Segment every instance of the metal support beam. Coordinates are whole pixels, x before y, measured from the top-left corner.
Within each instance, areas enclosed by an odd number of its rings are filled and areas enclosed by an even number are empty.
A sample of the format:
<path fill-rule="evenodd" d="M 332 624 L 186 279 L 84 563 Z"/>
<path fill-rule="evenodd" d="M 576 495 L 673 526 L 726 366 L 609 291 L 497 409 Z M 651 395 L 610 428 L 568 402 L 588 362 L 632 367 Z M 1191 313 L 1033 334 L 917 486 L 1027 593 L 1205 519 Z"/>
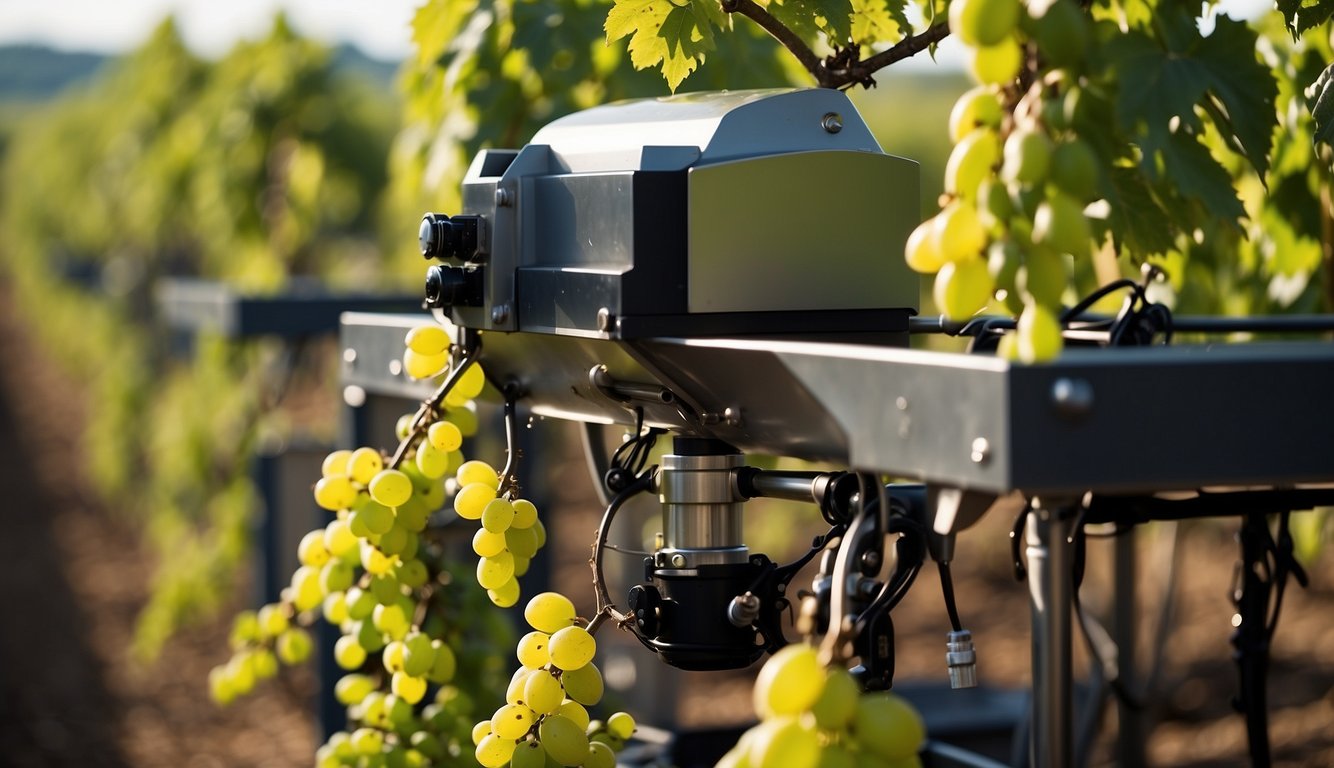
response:
<path fill-rule="evenodd" d="M 1071 525 L 1071 505 L 1059 503 L 1036 506 L 1026 525 L 1028 576 L 1032 617 L 1032 641 L 1033 713 L 1031 735 L 1031 764 L 1036 768 L 1064 768 L 1071 765 L 1073 756 L 1072 717 L 1073 708 L 1071 651 L 1072 545 L 1069 540 Z"/>
<path fill-rule="evenodd" d="M 1137 569 L 1136 536 L 1134 529 L 1114 538 L 1113 582 L 1114 586 L 1114 639 L 1117 650 L 1117 675 L 1122 688 L 1134 691 L 1139 690 L 1140 673 L 1138 669 L 1137 636 L 1138 631 L 1136 581 Z M 1147 735 L 1142 710 L 1122 697 L 1117 697 L 1118 736 L 1117 747 L 1118 765 L 1130 768 L 1147 765 L 1146 743 Z"/>

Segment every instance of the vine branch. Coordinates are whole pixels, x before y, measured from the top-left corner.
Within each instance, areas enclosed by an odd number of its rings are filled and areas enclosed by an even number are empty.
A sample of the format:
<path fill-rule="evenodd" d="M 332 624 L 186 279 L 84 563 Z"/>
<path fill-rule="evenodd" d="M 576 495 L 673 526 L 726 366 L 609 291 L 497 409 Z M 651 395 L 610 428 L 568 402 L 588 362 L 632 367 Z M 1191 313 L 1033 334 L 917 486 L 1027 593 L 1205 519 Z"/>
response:
<path fill-rule="evenodd" d="M 616 621 L 619 626 L 633 621 L 633 617 L 620 612 L 610 598 L 603 572 L 603 555 L 606 548 L 611 524 L 620 507 L 631 497 L 652 487 L 654 474 L 657 468 L 655 465 L 639 475 L 636 480 L 619 493 L 608 506 L 600 524 L 589 563 L 591 568 L 596 601 L 596 612 L 587 629 L 591 634 L 609 619 Z"/>
<path fill-rule="evenodd" d="M 438 412 L 447 395 L 457 384 L 469 367 L 475 362 L 478 345 L 478 337 L 464 330 L 458 346 L 459 356 L 448 377 L 429 397 L 424 400 L 412 419 L 407 435 L 400 442 L 388 465 L 389 469 L 398 469 L 411 446 L 424 433 L 433 420 L 432 416 Z"/>
<path fill-rule="evenodd" d="M 945 38 L 949 33 L 948 24 L 944 21 L 933 24 L 919 34 L 909 35 L 891 47 L 864 60 L 860 59 L 859 46 L 852 45 L 822 59 L 791 29 L 754 0 L 721 0 L 721 9 L 730 14 L 740 14 L 757 24 L 786 48 L 813 77 L 821 87 L 839 89 L 858 84 L 868 87 L 874 85 L 873 74 L 879 70 L 896 62 L 913 56 Z"/>

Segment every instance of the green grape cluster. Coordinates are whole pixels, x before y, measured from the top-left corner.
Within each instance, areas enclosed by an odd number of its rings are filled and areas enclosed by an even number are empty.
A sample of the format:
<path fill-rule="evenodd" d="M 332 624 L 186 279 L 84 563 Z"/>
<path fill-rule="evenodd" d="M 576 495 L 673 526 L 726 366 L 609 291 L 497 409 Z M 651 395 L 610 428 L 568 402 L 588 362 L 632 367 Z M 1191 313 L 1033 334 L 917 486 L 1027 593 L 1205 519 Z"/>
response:
<path fill-rule="evenodd" d="M 998 298 L 1019 317 L 1017 333 L 1004 339 L 1000 353 L 1030 363 L 1057 356 L 1063 344 L 1057 319 L 1069 276 L 1069 259 L 1089 256 L 1095 243 L 1085 207 L 1100 197 L 1099 163 L 1093 150 L 1072 128 L 1080 96 L 1079 72 L 1089 35 L 1089 20 L 1074 0 L 1022 4 L 1017 0 L 952 0 L 949 11 L 950 29 L 969 48 L 970 70 L 978 85 L 958 99 L 951 113 L 949 131 L 955 145 L 947 163 L 942 211 L 914 230 L 905 247 L 906 262 L 916 271 L 935 275 L 933 294 L 939 310 L 954 321 L 969 318 Z M 1023 89 L 1021 74 L 1032 84 Z"/>
<path fill-rule="evenodd" d="M 459 767 L 470 765 L 471 761 L 464 758 L 461 745 L 466 744 L 473 707 L 472 698 L 455 686 L 441 686 L 430 702 L 419 711 L 400 695 L 378 691 L 372 678 L 364 675 L 351 675 L 343 678 L 336 691 L 340 702 L 348 705 L 353 729 L 336 732 L 316 752 L 316 768 L 337 768 L 374 765 L 428 768 L 432 766 Z"/>
<path fill-rule="evenodd" d="M 784 647 L 765 663 L 755 681 L 754 706 L 762 721 L 744 734 L 736 746 L 719 761 L 718 768 L 921 768 L 918 755 L 926 735 L 920 715 L 903 698 L 888 692 L 862 693 L 850 672 L 840 667 L 829 669 L 822 665 L 814 648 L 800 643 Z"/>
<path fill-rule="evenodd" d="M 527 572 L 531 559 L 546 542 L 546 531 L 538 516 L 537 508 L 531 501 L 515 497 L 513 489 L 501 490 L 501 478 L 495 469 L 485 462 L 474 460 L 463 463 L 454 477 L 459 489 L 454 498 L 454 510 L 461 518 L 478 521 L 480 525 L 472 540 L 472 548 L 479 558 L 476 573 L 477 582 L 485 589 L 491 601 L 499 607 L 508 608 L 518 603 L 521 593 L 517 579 Z"/>
<path fill-rule="evenodd" d="M 542 768 L 549 765 L 615 768 L 616 754 L 636 729 L 632 716 L 619 711 L 604 721 L 591 721 L 586 708 L 600 702 L 604 689 L 601 674 L 593 660 L 596 650 L 596 639 L 578 620 L 573 602 L 558 593 L 548 592 L 534 596 L 525 607 L 524 617 L 533 630 L 519 640 L 516 653 L 521 666 L 514 674 L 506 691 L 506 703 L 473 728 L 474 755 L 483 768 Z"/>

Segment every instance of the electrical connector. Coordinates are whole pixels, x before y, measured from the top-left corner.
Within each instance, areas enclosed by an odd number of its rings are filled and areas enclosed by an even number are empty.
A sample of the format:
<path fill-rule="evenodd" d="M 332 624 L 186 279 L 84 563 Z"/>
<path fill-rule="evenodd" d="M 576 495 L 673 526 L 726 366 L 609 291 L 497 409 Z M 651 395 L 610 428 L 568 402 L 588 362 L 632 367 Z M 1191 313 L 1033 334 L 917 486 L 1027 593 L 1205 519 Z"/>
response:
<path fill-rule="evenodd" d="M 973 688 L 977 686 L 976 655 L 970 630 L 951 631 L 947 637 L 947 652 L 946 657 L 951 689 Z"/>

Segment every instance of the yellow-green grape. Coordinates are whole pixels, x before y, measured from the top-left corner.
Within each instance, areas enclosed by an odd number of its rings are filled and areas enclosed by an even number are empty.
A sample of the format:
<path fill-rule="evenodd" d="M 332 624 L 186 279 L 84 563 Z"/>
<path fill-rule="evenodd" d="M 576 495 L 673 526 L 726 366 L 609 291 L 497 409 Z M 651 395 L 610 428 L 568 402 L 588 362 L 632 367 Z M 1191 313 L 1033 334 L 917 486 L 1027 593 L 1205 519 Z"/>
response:
<path fill-rule="evenodd" d="M 523 704 L 506 704 L 498 709 L 492 716 L 491 721 L 492 732 L 502 738 L 512 740 L 518 739 L 528 732 L 536 720 L 534 712 L 527 706 Z"/>
<path fill-rule="evenodd" d="M 568 718 L 582 729 L 587 729 L 590 723 L 590 717 L 583 705 L 576 701 L 567 698 L 562 703 L 555 714 Z"/>
<path fill-rule="evenodd" d="M 407 475 L 397 470 L 385 469 L 376 474 L 368 485 L 368 489 L 373 499 L 384 506 L 391 507 L 397 507 L 408 501 L 412 494 L 412 484 Z"/>
<path fill-rule="evenodd" d="M 852 730 L 854 736 L 865 752 L 869 752 L 884 760 L 895 760 L 917 755 L 925 738 L 925 728 L 920 716 L 910 703 L 895 694 L 886 692 L 875 692 L 859 697 Z"/>
<path fill-rule="evenodd" d="M 506 549 L 506 539 L 504 535 L 492 533 L 484 528 L 480 528 L 475 532 L 472 542 L 473 551 L 480 557 L 493 557 Z"/>
<path fill-rule="evenodd" d="M 1083 213 L 1083 206 L 1065 194 L 1057 191 L 1051 191 L 1044 202 L 1039 205 L 1034 218 L 1033 233 L 1033 242 L 1038 245 L 1045 246 L 1059 253 L 1067 253 L 1079 257 L 1088 255 L 1091 249 L 1089 224 Z"/>
<path fill-rule="evenodd" d="M 454 390 L 466 399 L 472 399 L 481 394 L 485 384 L 485 374 L 480 364 L 472 363 L 461 377 Z"/>
<path fill-rule="evenodd" d="M 383 632 L 374 624 L 374 609 L 367 619 L 355 622 L 351 628 L 352 632 L 368 654 L 378 652 L 384 648 L 386 641 Z"/>
<path fill-rule="evenodd" d="M 528 739 L 519 743 L 516 747 L 511 759 L 511 768 L 544 768 L 548 765 L 546 751 L 538 741 L 532 739 Z"/>
<path fill-rule="evenodd" d="M 256 612 L 247 610 L 236 613 L 229 635 L 229 645 L 234 650 L 238 650 L 260 640 L 262 635 Z"/>
<path fill-rule="evenodd" d="M 478 431 L 478 422 L 476 414 L 472 409 L 465 407 L 451 407 L 446 410 L 444 418 L 458 427 L 463 437 L 473 437 Z"/>
<path fill-rule="evenodd" d="M 493 533 L 502 534 L 510 527 L 515 516 L 515 511 L 511 501 L 502 497 L 493 499 L 484 507 L 481 518 L 481 522 L 484 529 Z"/>
<path fill-rule="evenodd" d="M 564 765 L 578 765 L 586 758 L 588 751 L 588 738 L 582 729 L 573 722 L 559 715 L 544 717 L 539 728 L 539 737 L 547 753 L 558 763 Z"/>
<path fill-rule="evenodd" d="M 335 642 L 334 657 L 337 664 L 345 670 L 354 670 L 359 668 L 365 663 L 367 656 L 365 649 L 361 647 L 354 637 L 348 636 L 342 636 Z"/>
<path fill-rule="evenodd" d="M 616 759 L 615 754 L 611 747 L 604 743 L 593 741 L 589 745 L 588 755 L 583 763 L 584 768 L 615 768 L 616 764 Z"/>
<path fill-rule="evenodd" d="M 363 447 L 356 450 L 349 457 L 347 467 L 347 475 L 355 482 L 366 486 L 375 475 L 383 469 L 384 463 L 380 453 L 375 449 Z"/>
<path fill-rule="evenodd" d="M 445 329 L 438 325 L 422 325 L 410 329 L 405 338 L 405 347 L 419 354 L 430 356 L 446 353 L 450 345 L 450 338 Z"/>
<path fill-rule="evenodd" d="M 335 475 L 321 478 L 314 487 L 314 495 L 317 505 L 329 511 L 335 511 L 351 507 L 357 497 L 357 490 L 345 475 Z"/>
<path fill-rule="evenodd" d="M 552 664 L 563 670 L 575 670 L 587 665 L 594 657 L 596 650 L 596 640 L 584 627 L 569 626 L 552 633 L 549 643 L 549 652 Z"/>
<path fill-rule="evenodd" d="M 1057 145 L 1052 152 L 1049 175 L 1052 184 L 1078 202 L 1090 202 L 1097 198 L 1100 174 L 1097 157 L 1087 143 L 1080 139 L 1076 138 Z"/>
<path fill-rule="evenodd" d="M 544 526 L 540 519 L 535 521 L 532 527 L 538 535 L 538 548 L 541 549 L 546 544 L 546 531 Z"/>
<path fill-rule="evenodd" d="M 607 719 L 607 727 L 609 732 L 616 737 L 624 740 L 630 738 L 633 734 L 636 727 L 636 723 L 633 717 L 625 712 L 615 712 Z"/>
<path fill-rule="evenodd" d="M 424 441 L 417 447 L 414 461 L 415 465 L 424 477 L 432 479 L 438 479 L 443 477 L 447 474 L 449 467 L 449 454 L 436 449 L 429 441 Z"/>
<path fill-rule="evenodd" d="M 313 645 L 312 639 L 306 630 L 299 628 L 290 628 L 278 637 L 275 646 L 278 657 L 285 663 L 289 665 L 297 664 L 306 660 L 310 655 Z"/>
<path fill-rule="evenodd" d="M 424 379 L 432 377 L 443 371 L 448 363 L 448 355 L 444 353 L 433 355 L 422 355 L 410 349 L 404 351 L 403 360 L 404 371 L 411 377 L 415 379 Z"/>
<path fill-rule="evenodd" d="M 260 608 L 256 615 L 258 627 L 261 637 L 270 638 L 276 638 L 289 627 L 289 618 L 279 605 L 269 604 Z"/>
<path fill-rule="evenodd" d="M 435 650 L 430 637 L 420 632 L 412 632 L 404 639 L 403 669 L 407 674 L 416 677 L 423 677 L 431 668 L 435 659 Z"/>
<path fill-rule="evenodd" d="M 512 577 L 499 587 L 487 590 L 487 595 L 494 605 L 501 608 L 508 608 L 516 605 L 521 594 L 520 587 L 516 579 Z M 516 562 L 516 574 L 520 575 L 517 560 Z M 524 567 L 525 571 L 527 566 L 525 561 Z"/>
<path fill-rule="evenodd" d="M 369 676 L 356 674 L 342 676 L 335 684 L 334 692 L 336 698 L 339 703 L 349 706 L 359 703 L 375 688 L 375 682 Z"/>
<path fill-rule="evenodd" d="M 384 669 L 391 674 L 397 672 L 403 671 L 404 667 L 405 645 L 402 641 L 395 640 L 387 644 L 383 650 L 381 659 Z"/>
<path fill-rule="evenodd" d="M 338 626 L 349 619 L 345 593 L 340 590 L 328 593 L 322 603 L 321 614 L 330 625 Z"/>
<path fill-rule="evenodd" d="M 514 561 L 509 552 L 502 552 L 494 557 L 482 557 L 478 563 L 476 574 L 479 585 L 488 590 L 498 589 L 514 576 Z"/>
<path fill-rule="evenodd" d="M 531 558 L 521 556 L 511 552 L 514 558 L 515 577 L 521 577 L 526 574 L 529 569 L 531 562 Z"/>
<path fill-rule="evenodd" d="M 1049 360 L 1058 356 L 1063 345 L 1061 326 L 1051 311 L 1039 304 L 1033 303 L 1026 306 L 1017 323 L 1018 353 L 1019 359 L 1026 363 L 1035 363 Z"/>
<path fill-rule="evenodd" d="M 517 565 L 519 558 L 528 559 L 537 553 L 537 533 L 531 528 L 520 528 L 510 527 L 503 535 L 505 546 L 516 557 L 516 573 L 518 573 Z"/>
<path fill-rule="evenodd" d="M 827 674 L 822 692 L 812 706 L 811 711 L 819 727 L 826 730 L 834 731 L 844 729 L 855 715 L 860 689 L 852 675 L 845 669 L 840 667 L 830 670 Z"/>
<path fill-rule="evenodd" d="M 945 192 L 969 199 L 976 199 L 978 188 L 982 180 L 991 175 L 993 168 L 1001 157 L 1001 147 L 999 139 L 995 132 L 986 128 L 979 128 L 966 135 L 953 149 L 948 159 L 945 171 Z"/>
<path fill-rule="evenodd" d="M 761 723 L 751 744 L 750 755 L 754 768 L 815 768 L 820 752 L 819 737 L 814 727 L 793 716 L 783 716 Z"/>
<path fill-rule="evenodd" d="M 427 680 L 439 685 L 451 682 L 457 670 L 457 659 L 452 649 L 439 639 L 430 641 L 434 654 L 431 667 L 426 673 Z"/>
<path fill-rule="evenodd" d="M 461 487 L 476 483 L 482 483 L 490 486 L 493 490 L 499 488 L 499 478 L 495 469 L 486 462 L 478 460 L 472 460 L 464 463 L 456 472 L 456 480 Z"/>
<path fill-rule="evenodd" d="M 224 667 L 216 666 L 209 670 L 208 680 L 210 695 L 214 702 L 222 707 L 231 703 L 237 695 L 231 685 Z"/>
<path fill-rule="evenodd" d="M 407 545 L 409 533 L 405 529 L 397 525 L 393 525 L 390 529 L 381 535 L 378 545 L 379 549 L 387 555 L 399 555 Z"/>
<path fill-rule="evenodd" d="M 1018 0 L 952 0 L 949 9 L 949 24 L 951 32 L 957 35 L 967 46 L 990 46 L 1000 42 L 1013 32 L 1018 22 L 1020 7 Z"/>
<path fill-rule="evenodd" d="M 352 450 L 340 449 L 332 452 L 326 456 L 322 463 L 321 475 L 325 478 L 337 476 L 345 476 L 347 473 L 347 463 L 352 454 Z"/>
<path fill-rule="evenodd" d="M 511 528 L 522 529 L 527 529 L 532 528 L 538 519 L 538 512 L 535 506 L 532 502 L 525 499 L 517 499 L 512 502 L 514 513 L 514 518 L 511 524 Z"/>
<path fill-rule="evenodd" d="M 358 754 L 368 756 L 379 754 L 383 747 L 383 734 L 376 729 L 363 727 L 353 732 L 350 737 L 350 744 Z"/>
<path fill-rule="evenodd" d="M 479 764 L 485 768 L 499 768 L 509 762 L 516 748 L 515 740 L 502 738 L 493 733 L 487 735 L 477 744 L 474 755 Z"/>
<path fill-rule="evenodd" d="M 978 216 L 983 228 L 994 233 L 1003 233 L 1008 229 L 1010 220 L 1015 211 L 1009 192 L 1004 184 L 994 179 L 987 179 L 982 182 L 978 191 Z"/>
<path fill-rule="evenodd" d="M 956 144 L 975 129 L 981 127 L 996 129 L 1001 125 L 1003 114 L 1000 102 L 992 89 L 985 86 L 977 86 L 962 95 L 953 106 L 949 119 L 949 129 L 951 141 Z"/>
<path fill-rule="evenodd" d="M 935 236 L 936 222 L 934 218 L 925 221 L 918 225 L 910 235 L 905 244 L 905 260 L 909 267 L 918 273 L 927 274 L 935 274 L 947 263 L 937 246 L 937 240 Z"/>
<path fill-rule="evenodd" d="M 453 504 L 455 511 L 462 519 L 479 520 L 490 501 L 496 498 L 496 488 L 486 483 L 475 482 L 462 487 L 456 495 Z"/>
<path fill-rule="evenodd" d="M 424 678 L 412 676 L 404 672 L 395 672 L 391 681 L 391 691 L 409 704 L 416 704 L 423 698 L 428 684 Z"/>
<path fill-rule="evenodd" d="M 254 651 L 251 657 L 251 667 L 256 679 L 261 680 L 267 679 L 276 675 L 278 670 L 278 660 L 275 654 L 266 648 L 261 648 Z M 309 656 L 309 648 L 305 654 Z"/>
<path fill-rule="evenodd" d="M 373 575 L 387 574 L 393 566 L 393 560 L 368 541 L 363 540 L 361 547 L 361 563 L 364 570 Z"/>
<path fill-rule="evenodd" d="M 1040 304 L 1047 306 L 1056 306 L 1060 304 L 1062 296 L 1068 282 L 1068 270 L 1066 260 L 1063 256 L 1045 249 L 1033 248 L 1024 255 L 1024 262 L 1018 269 L 1016 275 L 1016 284 L 1022 292 L 1027 294 Z"/>
<path fill-rule="evenodd" d="M 353 583 L 354 575 L 352 568 L 346 563 L 340 560 L 331 560 L 322 567 L 320 573 L 320 583 L 322 591 L 328 594 L 345 591 Z"/>
<path fill-rule="evenodd" d="M 410 589 L 417 589 L 423 586 L 429 579 L 429 572 L 426 566 L 421 560 L 414 558 L 402 562 L 398 565 L 394 572 L 399 582 Z"/>
<path fill-rule="evenodd" d="M 398 440 L 404 439 L 409 435 L 412 430 L 412 426 L 416 418 L 416 413 L 408 413 L 400 416 L 396 422 L 395 429 L 395 434 Z"/>
<path fill-rule="evenodd" d="M 425 506 L 417 503 L 420 497 L 413 496 L 413 499 L 396 510 L 395 525 L 413 534 L 421 532 L 426 528 L 430 514 Z"/>
<path fill-rule="evenodd" d="M 572 625 L 576 616 L 575 607 L 569 599 L 559 593 L 545 592 L 532 597 L 524 609 L 524 617 L 530 626 L 549 635 Z"/>
<path fill-rule="evenodd" d="M 409 625 L 406 614 L 400 605 L 377 605 L 372 611 L 372 623 L 375 628 L 395 639 L 400 639 L 405 636 Z"/>
<path fill-rule="evenodd" d="M 489 719 L 477 723 L 473 726 L 471 731 L 472 741 L 475 745 L 479 744 L 483 738 L 492 733 L 491 722 Z"/>
<path fill-rule="evenodd" d="M 755 710 L 762 717 L 777 715 L 797 715 L 809 709 L 819 697 L 825 681 L 825 671 L 818 659 L 818 652 L 812 647 L 801 642 L 783 647 L 767 661 L 757 676 L 753 692 Z"/>
<path fill-rule="evenodd" d="M 1005 142 L 1003 154 L 1002 176 L 1007 182 L 1034 185 L 1043 182 L 1047 177 L 1052 157 L 1052 142 L 1042 131 L 1035 128 L 1021 128 L 1012 132 Z"/>
<path fill-rule="evenodd" d="M 1046 65 L 1055 68 L 1076 67 L 1087 55 L 1090 26 L 1088 16 L 1075 0 L 1057 0 L 1045 4 L 1033 4 L 1031 11 L 1045 6 L 1044 12 L 1030 25 L 1033 36 L 1041 51 Z"/>
<path fill-rule="evenodd" d="M 935 245 L 943 260 L 951 262 L 979 258 L 986 244 L 986 234 L 971 203 L 967 201 L 954 200 L 932 219 L 935 223 Z"/>
<path fill-rule="evenodd" d="M 1022 50 L 1014 38 L 1007 38 L 994 45 L 972 49 L 968 68 L 976 81 L 982 84 L 999 85 L 1009 83 L 1017 77 L 1022 61 Z"/>
<path fill-rule="evenodd" d="M 555 713 L 559 708 L 564 699 L 564 690 L 559 680 L 544 670 L 537 670 L 526 679 L 524 691 L 524 701 L 529 708 L 539 715 L 545 715 Z"/>
<path fill-rule="evenodd" d="M 368 532 L 377 535 L 381 535 L 387 532 L 394 524 L 395 514 L 389 507 L 372 499 L 363 497 L 355 506 L 348 521 L 350 527 L 354 529 L 359 525 L 364 525 Z"/>
<path fill-rule="evenodd" d="M 243 695 L 254 689 L 255 679 L 252 663 L 253 654 L 249 652 L 242 652 L 233 656 L 228 662 L 225 668 L 232 688 L 238 695 Z"/>
<path fill-rule="evenodd" d="M 580 668 L 565 671 L 561 678 L 568 697 L 576 702 L 587 707 L 595 705 L 600 702 L 604 692 L 604 684 L 600 671 L 595 664 L 590 663 Z"/>
<path fill-rule="evenodd" d="M 506 702 L 509 704 L 524 704 L 524 696 L 526 683 L 528 676 L 534 673 L 534 671 L 520 666 L 514 673 L 507 687 L 506 696 Z"/>
<path fill-rule="evenodd" d="M 428 761 L 442 761 L 446 755 L 445 747 L 435 735 L 423 730 L 414 732 L 409 738 L 409 743 L 412 749 L 419 753 Z M 424 761 L 413 763 L 410 758 L 407 764 L 413 768 L 418 768 L 426 763 Z"/>
<path fill-rule="evenodd" d="M 348 617 L 353 620 L 361 620 L 370 617 L 377 602 L 371 593 L 358 587 L 350 587 L 346 594 L 346 601 Z"/>
<path fill-rule="evenodd" d="M 322 566 L 330 560 L 330 554 L 324 543 L 324 529 L 317 529 L 304 535 L 298 545 L 297 552 L 299 562 L 308 566 Z"/>
<path fill-rule="evenodd" d="M 386 605 L 398 602 L 402 593 L 396 574 L 389 572 L 372 577 L 369 588 L 377 603 Z"/>
<path fill-rule="evenodd" d="M 858 768 L 858 755 L 842 744 L 830 743 L 822 746 L 817 767 L 822 768 Z M 868 756 L 868 760 L 874 760 Z"/>
<path fill-rule="evenodd" d="M 549 646 L 550 637 L 548 633 L 535 630 L 524 635 L 519 641 L 516 647 L 516 656 L 522 666 L 529 669 L 539 669 L 550 663 Z"/>
<path fill-rule="evenodd" d="M 437 450 L 446 454 L 458 450 L 461 446 L 463 436 L 457 425 L 444 420 L 433 423 L 428 429 L 427 438 L 430 444 Z"/>
<path fill-rule="evenodd" d="M 994 282 L 986 261 L 972 259 L 946 264 L 935 278 L 933 295 L 938 308 L 951 320 L 965 320 L 987 306 L 994 292 Z"/>
<path fill-rule="evenodd" d="M 298 612 L 303 612 L 311 610 L 320 605 L 323 599 L 324 595 L 320 585 L 320 570 L 311 566 L 301 566 L 293 574 L 291 581 L 291 601 Z"/>
<path fill-rule="evenodd" d="M 344 560 L 357 557 L 359 553 L 358 542 L 357 538 L 350 530 L 349 524 L 344 520 L 337 519 L 330 522 L 324 529 L 324 545 L 331 555 Z"/>

